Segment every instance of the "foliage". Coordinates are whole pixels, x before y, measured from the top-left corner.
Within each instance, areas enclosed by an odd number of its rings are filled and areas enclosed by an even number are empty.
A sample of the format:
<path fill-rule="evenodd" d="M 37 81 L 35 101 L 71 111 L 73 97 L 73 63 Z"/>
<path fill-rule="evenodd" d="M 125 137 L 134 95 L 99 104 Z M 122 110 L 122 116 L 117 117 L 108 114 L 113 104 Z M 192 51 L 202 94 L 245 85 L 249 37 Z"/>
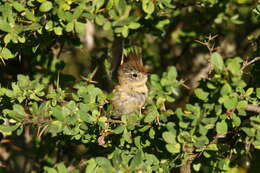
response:
<path fill-rule="evenodd" d="M 145 0 L 95 0 L 33 0 L 25 1 L 5 0 L 0 2 L 0 57 L 4 68 L 12 67 L 12 62 L 26 62 L 28 69 L 14 72 L 2 71 L 11 76 L 9 81 L 2 75 L 0 94 L 0 130 L 6 138 L 17 140 L 29 132 L 32 137 L 30 144 L 22 141 L 23 145 L 30 145 L 31 153 L 29 154 L 35 162 L 31 169 L 38 171 L 63 173 L 72 172 L 100 173 L 105 172 L 168 172 L 192 163 L 192 170 L 199 172 L 239 172 L 243 158 L 250 158 L 254 150 L 260 150 L 260 123 L 259 104 L 260 94 L 259 81 L 256 74 L 259 73 L 259 63 L 255 60 L 259 54 L 259 32 L 256 28 L 259 23 L 259 5 L 249 0 L 223 1 L 213 0 L 186 1 L 172 0 L 159 0 L 155 1 Z M 93 74 L 89 68 L 85 80 L 76 81 L 62 72 L 64 66 L 69 64 L 62 61 L 60 54 L 53 51 L 53 47 L 58 44 L 61 50 L 65 46 L 76 48 L 84 47 L 80 39 L 87 32 L 85 22 L 93 22 L 97 29 L 96 39 L 97 45 L 91 52 L 91 64 L 104 68 L 101 78 L 112 73 L 108 59 L 111 59 L 112 44 L 119 37 L 125 37 L 126 47 L 132 47 L 135 43 L 143 48 L 144 62 L 151 68 L 152 74 L 148 77 L 149 95 L 144 111 L 122 116 L 120 120 L 114 120 L 110 103 L 111 95 L 102 89 L 107 86 L 94 85 Z M 188 94 L 184 92 L 185 88 L 184 75 L 192 67 L 186 66 L 178 69 L 179 59 L 182 55 L 189 65 L 191 59 L 186 59 L 197 52 L 209 53 L 209 62 L 207 74 Z M 222 49 L 215 49 L 214 43 L 221 45 L 230 34 L 238 44 L 235 53 L 230 55 Z M 239 49 L 248 45 L 254 45 L 248 53 L 251 59 L 247 60 L 243 59 L 244 54 Z M 207 41 L 203 42 L 211 33 L 220 35 L 220 39 L 209 36 Z M 8 165 L 0 171 L 11 171 L 15 169 Z M 187 47 L 195 51 L 187 51 Z M 246 70 L 252 75 L 247 75 Z M 186 100 L 180 105 L 181 100 Z M 178 47 L 178 50 L 171 47 Z"/>

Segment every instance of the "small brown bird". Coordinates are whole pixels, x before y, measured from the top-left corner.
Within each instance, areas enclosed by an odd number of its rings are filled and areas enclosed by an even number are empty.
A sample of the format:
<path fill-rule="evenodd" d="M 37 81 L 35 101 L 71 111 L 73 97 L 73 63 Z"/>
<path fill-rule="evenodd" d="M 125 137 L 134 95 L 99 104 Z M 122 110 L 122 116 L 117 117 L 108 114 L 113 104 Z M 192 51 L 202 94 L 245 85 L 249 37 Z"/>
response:
<path fill-rule="evenodd" d="M 118 72 L 118 84 L 113 91 L 114 95 L 112 102 L 115 114 L 121 116 L 119 115 L 129 114 L 137 110 L 141 110 L 142 106 L 143 106 L 148 95 L 148 89 L 146 85 L 147 77 L 147 71 L 144 66 L 143 66 L 141 57 L 138 54 L 134 53 L 130 53 L 125 60 L 120 66 Z"/>

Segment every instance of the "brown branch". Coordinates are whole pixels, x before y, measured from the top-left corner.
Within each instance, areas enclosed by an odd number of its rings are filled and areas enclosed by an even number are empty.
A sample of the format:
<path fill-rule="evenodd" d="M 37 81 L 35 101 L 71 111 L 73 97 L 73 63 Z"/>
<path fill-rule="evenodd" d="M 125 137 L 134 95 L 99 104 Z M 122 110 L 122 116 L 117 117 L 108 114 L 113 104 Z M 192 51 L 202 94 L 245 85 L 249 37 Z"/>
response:
<path fill-rule="evenodd" d="M 114 41 L 113 40 L 112 51 L 112 58 L 111 62 L 112 72 L 112 79 L 116 79 L 118 69 L 122 60 L 124 44 L 124 38 L 120 37 L 116 37 Z"/>
<path fill-rule="evenodd" d="M 117 120 L 109 119 L 105 121 L 108 123 L 120 123 L 124 124 L 125 123 L 120 120 Z"/>
<path fill-rule="evenodd" d="M 242 68 L 240 70 L 242 73 L 244 69 L 255 62 L 260 60 L 260 57 L 257 57 L 248 62 L 246 61 L 244 62 Z"/>
<path fill-rule="evenodd" d="M 44 124 L 54 121 L 50 118 L 40 118 L 36 120 L 32 120 L 32 117 L 34 117 L 34 115 L 28 114 L 26 112 L 25 116 L 26 116 L 24 120 L 22 121 L 22 125 L 33 124 L 33 125 L 38 124 L 42 124 L 40 125 Z"/>
<path fill-rule="evenodd" d="M 2 56 L 0 56 L 0 58 L 3 64 L 6 65 L 6 64 Z"/>
<path fill-rule="evenodd" d="M 183 151 L 188 153 L 188 157 L 186 163 L 181 166 L 180 169 L 180 173 L 191 173 L 191 167 L 192 163 L 197 157 L 201 156 L 201 154 L 205 151 L 203 151 L 196 153 L 192 153 L 194 152 L 194 148 L 189 147 L 184 145 L 183 147 Z M 224 138 L 225 136 L 225 134 L 216 134 L 213 139 L 207 146 L 207 147 L 212 144 L 217 144 L 219 138 Z"/>
<path fill-rule="evenodd" d="M 260 113 L 260 107 L 256 105 L 247 105 L 245 108 L 246 112 L 247 111 L 253 112 Z"/>
<path fill-rule="evenodd" d="M 180 167 L 180 173 L 191 173 L 191 165 L 194 160 L 198 155 L 198 153 L 196 154 L 190 154 L 189 153 L 188 158 L 185 164 Z"/>
<path fill-rule="evenodd" d="M 65 43 L 63 43 L 65 42 L 61 43 L 59 50 L 57 54 L 57 58 L 58 60 L 63 50 Z"/>
<path fill-rule="evenodd" d="M 213 41 L 213 43 L 210 42 L 213 40 L 217 37 L 219 36 L 217 35 L 211 36 L 211 34 L 207 37 L 207 41 L 203 41 L 195 40 L 195 42 L 196 42 L 206 47 L 208 47 L 206 48 L 208 49 L 210 56 L 215 49 L 216 49 Z"/>
<path fill-rule="evenodd" d="M 30 21 L 18 19 L 17 22 L 25 23 L 28 24 L 32 24 L 33 22 L 34 21 Z"/>
<path fill-rule="evenodd" d="M 82 75 L 82 79 L 85 80 L 90 83 L 97 84 L 98 82 L 94 80 L 93 79 L 93 78 L 96 74 L 99 68 L 99 66 L 96 66 L 94 70 L 92 72 L 89 77 L 83 77 Z"/>

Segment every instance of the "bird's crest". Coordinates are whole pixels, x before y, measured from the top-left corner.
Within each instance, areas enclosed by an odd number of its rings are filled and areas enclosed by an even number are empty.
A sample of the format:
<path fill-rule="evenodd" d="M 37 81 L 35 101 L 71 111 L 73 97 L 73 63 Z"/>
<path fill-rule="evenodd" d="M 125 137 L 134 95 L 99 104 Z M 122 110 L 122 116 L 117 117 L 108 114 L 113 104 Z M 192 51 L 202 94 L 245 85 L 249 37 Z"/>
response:
<path fill-rule="evenodd" d="M 141 56 L 135 52 L 133 52 L 129 53 L 126 57 L 125 59 L 124 57 L 123 63 L 120 65 L 127 68 L 134 68 L 136 70 L 141 72 L 142 73 L 146 74 L 147 72 L 147 70 L 143 65 Z"/>

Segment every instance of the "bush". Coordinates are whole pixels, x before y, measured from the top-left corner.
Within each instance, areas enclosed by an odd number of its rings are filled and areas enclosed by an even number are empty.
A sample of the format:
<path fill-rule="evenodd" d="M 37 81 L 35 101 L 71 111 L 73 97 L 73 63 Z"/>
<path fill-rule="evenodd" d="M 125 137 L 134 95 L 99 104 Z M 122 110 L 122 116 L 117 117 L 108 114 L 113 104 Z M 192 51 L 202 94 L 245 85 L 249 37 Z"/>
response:
<path fill-rule="evenodd" d="M 70 172 L 141 172 L 176 172 L 187 173 L 191 171 L 200 172 L 236 172 L 257 170 L 257 164 L 250 167 L 249 162 L 259 159 L 255 154 L 260 148 L 260 115 L 259 40 L 259 29 L 260 7 L 255 1 L 245 0 L 226 1 L 210 0 L 189 1 L 171 0 L 152 1 L 148 0 L 101 0 L 95 1 L 85 0 L 18 0 L 5 0 L 0 3 L 0 44 L 1 74 L 0 102 L 1 120 L 0 128 L 2 139 L 0 168 L 1 172 L 57 172 L 61 173 Z M 113 119 L 110 101 L 114 75 L 122 54 L 134 48 L 142 51 L 143 60 L 150 72 L 148 84 L 149 94 L 144 110 L 130 115 L 123 115 L 120 120 Z"/>

